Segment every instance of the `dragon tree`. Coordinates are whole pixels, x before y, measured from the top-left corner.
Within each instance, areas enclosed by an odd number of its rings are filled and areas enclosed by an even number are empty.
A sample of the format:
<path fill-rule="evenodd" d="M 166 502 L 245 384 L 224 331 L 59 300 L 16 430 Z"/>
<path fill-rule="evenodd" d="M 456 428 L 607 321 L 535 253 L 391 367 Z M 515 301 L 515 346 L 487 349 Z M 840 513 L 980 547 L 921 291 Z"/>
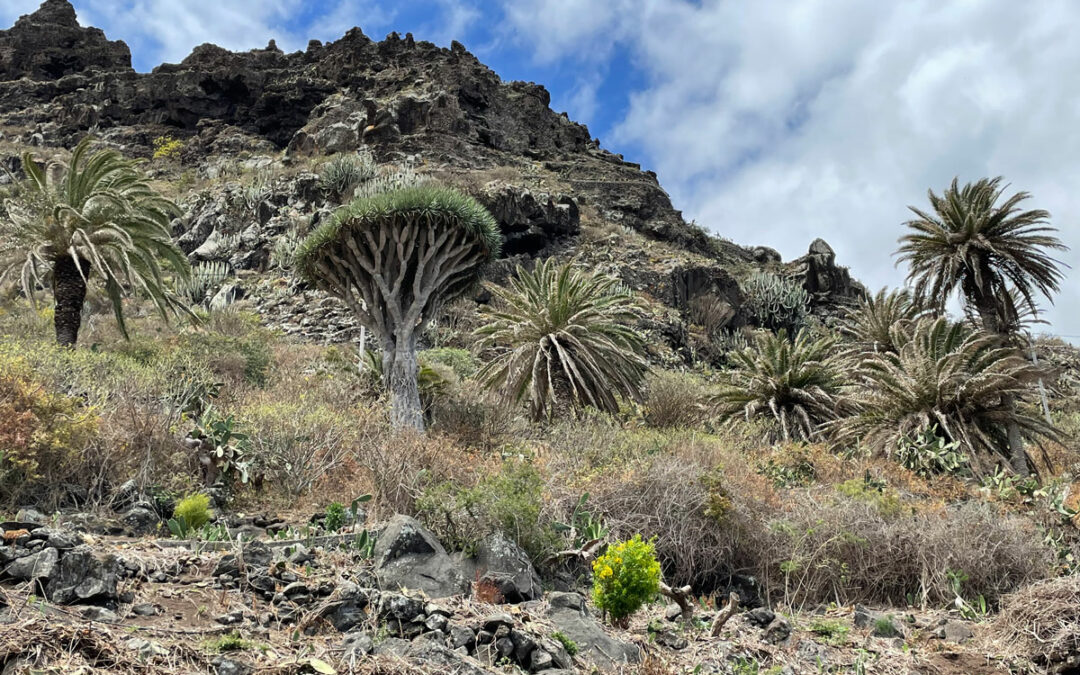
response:
<path fill-rule="evenodd" d="M 305 239 L 295 254 L 297 272 L 316 286 L 343 300 L 374 336 L 382 350 L 384 384 L 390 393 L 392 421 L 396 427 L 423 430 L 424 422 L 417 384 L 417 338 L 443 305 L 469 291 L 478 282 L 483 266 L 499 254 L 502 239 L 496 221 L 479 202 L 454 190 L 434 185 L 419 185 L 358 199 L 336 211 L 332 218 Z"/>

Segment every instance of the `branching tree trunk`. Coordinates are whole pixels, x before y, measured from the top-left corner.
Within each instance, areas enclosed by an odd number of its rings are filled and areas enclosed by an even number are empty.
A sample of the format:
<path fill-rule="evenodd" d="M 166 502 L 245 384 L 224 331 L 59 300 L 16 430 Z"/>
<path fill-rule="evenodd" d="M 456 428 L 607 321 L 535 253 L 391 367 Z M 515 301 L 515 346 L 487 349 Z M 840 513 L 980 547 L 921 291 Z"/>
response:
<path fill-rule="evenodd" d="M 446 188 L 425 186 L 405 189 L 359 200 L 337 212 L 332 220 L 303 242 L 296 255 L 298 271 L 321 288 L 344 300 L 382 347 L 384 384 L 390 393 L 392 421 L 396 427 L 423 430 L 423 413 L 417 385 L 417 337 L 445 303 L 467 292 L 478 279 L 483 264 L 498 254 L 501 236 L 494 218 L 473 199 Z"/>
<path fill-rule="evenodd" d="M 82 319 L 82 311 L 87 291 L 86 280 L 83 275 L 89 272 L 90 266 L 86 261 L 80 261 L 82 273 L 70 256 L 62 256 L 54 263 L 52 273 L 53 292 L 55 301 L 54 318 L 54 325 L 57 342 L 62 346 L 72 348 L 76 346 Z"/>

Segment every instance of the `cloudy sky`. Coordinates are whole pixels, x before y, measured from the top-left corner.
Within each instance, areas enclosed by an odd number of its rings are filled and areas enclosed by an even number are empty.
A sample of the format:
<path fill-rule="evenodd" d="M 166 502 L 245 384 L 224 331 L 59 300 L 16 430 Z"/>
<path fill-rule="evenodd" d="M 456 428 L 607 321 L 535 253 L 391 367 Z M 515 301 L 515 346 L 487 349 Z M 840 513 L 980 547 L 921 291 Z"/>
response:
<path fill-rule="evenodd" d="M 653 169 L 685 216 L 738 243 L 773 245 L 788 259 L 803 254 L 813 238 L 823 236 L 858 277 L 873 287 L 903 282 L 892 255 L 910 204 L 925 205 L 927 188 L 943 189 L 955 175 L 963 181 L 1003 174 L 1014 189 L 1032 192 L 1031 206 L 1049 210 L 1063 240 L 1075 249 L 1061 257 L 1076 268 L 1048 316 L 1056 333 L 1080 336 L 1080 286 L 1072 280 L 1080 271 L 1080 42 L 1071 34 L 1080 21 L 1080 3 L 1069 0 L 910 0 L 902 3 L 855 0 L 744 1 L 636 0 L 74 0 L 81 21 L 129 43 L 138 70 L 182 59 L 197 43 L 212 42 L 235 50 L 264 46 L 271 37 L 284 49 L 302 49 L 310 38 L 333 40 L 355 24 L 376 39 L 394 30 L 445 45 L 456 38 L 505 78 L 542 82 L 553 93 L 553 107 L 586 124 L 605 146 Z M 1 0 L 0 25 L 37 7 L 39 0 Z"/>

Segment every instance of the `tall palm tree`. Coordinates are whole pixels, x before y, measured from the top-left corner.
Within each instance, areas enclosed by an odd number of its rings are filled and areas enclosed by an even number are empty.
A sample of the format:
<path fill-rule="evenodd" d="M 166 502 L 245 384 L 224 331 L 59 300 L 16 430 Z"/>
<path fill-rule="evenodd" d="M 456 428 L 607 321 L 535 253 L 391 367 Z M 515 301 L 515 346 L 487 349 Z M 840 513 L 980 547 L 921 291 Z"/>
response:
<path fill-rule="evenodd" d="M 804 328 L 791 340 L 783 329 L 777 334 L 765 332 L 758 335 L 753 346 L 731 355 L 730 382 L 721 388 L 714 398 L 721 419 L 729 420 L 742 417 L 746 419 L 763 418 L 772 421 L 777 432 L 770 440 L 815 440 L 821 438 L 823 426 L 845 413 L 847 405 L 842 395 L 844 383 L 838 364 L 832 354 L 837 341 L 830 337 L 816 339 Z"/>
<path fill-rule="evenodd" d="M 636 320 L 638 305 L 630 292 L 614 277 L 549 259 L 538 262 L 531 272 L 519 267 L 508 288 L 491 287 L 500 306 L 483 310 L 482 316 L 488 323 L 475 331 L 481 349 L 496 349 L 500 352 L 477 374 L 480 381 L 490 388 L 499 389 L 513 402 L 528 401 L 534 418 L 549 416 L 559 402 L 616 412 L 619 408 L 617 395 L 640 401 L 641 382 L 647 370 L 642 336 L 630 325 Z"/>
<path fill-rule="evenodd" d="M 33 302 L 38 287 L 48 280 L 55 302 L 54 324 L 57 343 L 74 348 L 77 341 L 88 282 L 99 278 L 109 298 L 121 331 L 127 336 L 122 307 L 122 295 L 133 290 L 149 296 L 163 315 L 176 311 L 188 311 L 167 289 L 160 260 L 178 277 L 186 279 L 189 271 L 188 261 L 171 240 L 170 220 L 180 212 L 176 205 L 155 192 L 133 162 L 110 149 L 89 154 L 90 138 L 81 141 L 66 164 L 53 160 L 41 166 L 27 152 L 21 159 L 26 178 L 17 198 L 4 202 L 5 217 L 0 223 L 0 281 L 19 269 L 24 292 Z"/>
<path fill-rule="evenodd" d="M 943 310 L 948 298 L 958 291 L 966 304 L 974 308 L 987 332 L 1004 337 L 1008 327 L 1016 324 L 1021 306 L 1036 313 L 1036 296 L 1041 295 L 1051 300 L 1063 280 L 1060 263 L 1049 252 L 1067 250 L 1048 223 L 1049 213 L 1041 209 L 1022 211 L 1019 205 L 1031 196 L 1025 192 L 1018 192 L 1002 200 L 1006 187 L 1000 177 L 959 186 L 956 178 L 941 197 L 929 190 L 930 211 L 909 207 L 917 217 L 905 223 L 911 232 L 900 238 L 899 260 L 909 265 L 909 280 L 914 282 L 916 300 Z M 1012 467 L 1018 474 L 1027 475 L 1028 467 L 1020 430 L 1013 422 L 1008 422 L 1008 441 Z M 1009 394 L 1003 394 L 1005 405 L 1015 408 L 1015 402 Z"/>
<path fill-rule="evenodd" d="M 974 463 L 977 471 L 981 470 L 980 459 L 997 453 L 1006 454 L 1006 433 L 1011 423 L 1023 436 L 1034 440 L 1040 437 L 1056 439 L 1058 432 L 1036 413 L 1009 403 L 1025 396 L 1043 373 L 1010 346 L 1001 343 L 998 336 L 941 318 L 922 318 L 913 323 L 899 324 L 892 329 L 892 342 L 897 350 L 866 353 L 854 372 L 857 413 L 837 423 L 842 436 L 862 442 L 868 448 L 887 453 L 893 452 L 902 439 L 914 437 L 933 427 L 950 442 L 957 442 Z"/>

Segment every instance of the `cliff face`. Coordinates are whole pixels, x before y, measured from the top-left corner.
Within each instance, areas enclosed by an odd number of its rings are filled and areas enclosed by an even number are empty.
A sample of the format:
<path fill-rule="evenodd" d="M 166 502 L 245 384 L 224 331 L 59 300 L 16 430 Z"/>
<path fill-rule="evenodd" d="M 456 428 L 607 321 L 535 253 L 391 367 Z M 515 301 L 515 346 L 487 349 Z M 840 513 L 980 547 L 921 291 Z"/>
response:
<path fill-rule="evenodd" d="M 720 295 L 737 304 L 739 293 L 730 268 L 780 264 L 774 251 L 738 247 L 684 221 L 653 174 L 600 147 L 586 127 L 551 109 L 548 90 L 535 83 L 505 82 L 456 42 L 448 49 L 394 34 L 377 43 L 355 28 L 328 45 L 313 40 L 304 51 L 286 54 L 272 42 L 265 48 L 237 54 L 205 43 L 178 64 L 163 64 L 149 73 L 135 73 L 126 44 L 108 40 L 100 29 L 80 27 L 68 0 L 48 0 L 0 35 L 0 140 L 11 146 L 70 147 L 88 133 L 130 155 L 150 157 L 154 138 L 168 134 L 183 141 L 183 169 L 214 180 L 214 199 L 189 200 L 187 215 L 175 226 L 187 250 L 201 260 L 208 240 L 240 241 L 241 250 L 229 252 L 230 264 L 264 270 L 275 239 L 296 216 L 317 220 L 324 207 L 310 192 L 311 177 L 272 186 L 273 196 L 240 220 L 225 207 L 229 190 L 214 167 L 223 161 L 256 156 L 275 166 L 315 165 L 310 158 L 368 148 L 381 161 L 415 160 L 440 177 L 457 179 L 485 202 L 501 222 L 510 255 L 532 256 L 572 246 L 588 261 L 611 259 L 610 267 L 628 283 L 683 313 L 698 294 Z M 831 256 L 813 256 L 812 264 L 793 265 L 823 308 L 861 292 L 850 278 L 836 269 Z M 629 250 L 615 240 L 583 246 L 578 235 L 585 220 L 606 232 L 638 233 L 661 248 Z M 18 165 L 11 156 L 1 159 L 6 166 Z"/>

